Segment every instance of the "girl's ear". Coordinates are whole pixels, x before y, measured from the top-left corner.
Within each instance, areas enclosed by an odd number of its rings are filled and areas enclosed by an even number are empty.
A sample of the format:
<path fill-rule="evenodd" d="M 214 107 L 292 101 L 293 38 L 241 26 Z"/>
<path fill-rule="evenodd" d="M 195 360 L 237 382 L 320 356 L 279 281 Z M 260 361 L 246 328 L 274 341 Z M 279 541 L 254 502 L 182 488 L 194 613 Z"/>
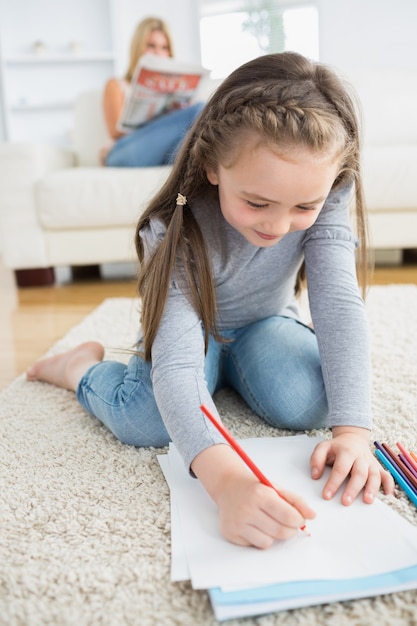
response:
<path fill-rule="evenodd" d="M 216 171 L 211 168 L 207 167 L 206 168 L 206 173 L 208 181 L 213 185 L 218 185 L 218 176 Z"/>

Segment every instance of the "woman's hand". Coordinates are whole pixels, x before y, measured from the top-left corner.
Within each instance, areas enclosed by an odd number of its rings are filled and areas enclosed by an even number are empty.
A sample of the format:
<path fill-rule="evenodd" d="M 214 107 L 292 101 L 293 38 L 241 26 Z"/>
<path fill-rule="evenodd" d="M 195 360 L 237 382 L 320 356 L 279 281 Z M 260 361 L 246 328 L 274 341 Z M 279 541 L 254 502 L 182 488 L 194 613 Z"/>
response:
<path fill-rule="evenodd" d="M 363 501 L 369 504 L 373 502 L 381 484 L 386 494 L 392 494 L 394 489 L 394 482 L 391 476 L 380 464 L 371 452 L 369 445 L 369 430 L 357 427 L 341 426 L 333 428 L 333 438 L 319 443 L 314 450 L 310 460 L 311 471 L 313 479 L 319 479 L 322 475 L 326 465 L 332 466 L 332 470 L 323 490 L 323 499 L 332 499 L 346 478 L 350 477 L 343 492 L 341 501 L 345 505 L 350 505 L 363 489 Z"/>
<path fill-rule="evenodd" d="M 220 444 L 206 449 L 197 456 L 192 465 L 193 470 L 218 506 L 220 527 L 223 536 L 232 543 L 265 549 L 271 546 L 277 539 L 284 540 L 293 537 L 305 523 L 306 519 L 314 519 L 315 513 L 302 498 L 280 488 L 281 497 L 272 488 L 261 484 L 255 476 L 249 472 L 233 450 L 226 445 Z"/>

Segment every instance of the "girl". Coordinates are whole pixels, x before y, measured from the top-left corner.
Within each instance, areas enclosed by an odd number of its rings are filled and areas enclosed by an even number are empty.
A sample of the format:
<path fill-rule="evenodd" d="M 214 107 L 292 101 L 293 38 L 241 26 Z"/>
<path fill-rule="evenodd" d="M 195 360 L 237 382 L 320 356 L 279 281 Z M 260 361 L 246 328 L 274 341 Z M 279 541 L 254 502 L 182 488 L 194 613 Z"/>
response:
<path fill-rule="evenodd" d="M 142 301 L 142 354 L 132 358 L 128 366 L 103 360 L 103 347 L 94 341 L 69 352 L 35 364 L 28 372 L 28 380 L 44 380 L 75 391 L 82 405 L 101 420 L 121 441 L 137 446 L 162 446 L 173 440 L 188 466 L 218 505 L 222 533 L 232 542 L 266 548 L 276 539 L 288 539 L 315 513 L 299 496 L 286 492 L 287 503 L 249 473 L 243 463 L 199 411 L 203 402 L 218 416 L 211 396 L 224 385 L 232 386 L 258 415 L 276 427 L 301 430 L 330 426 L 333 437 L 319 444 L 311 456 L 311 477 L 320 478 L 326 464 L 333 466 L 322 495 L 330 500 L 348 476 L 341 501 L 348 506 L 363 489 L 363 500 L 371 504 L 382 482 L 387 494 L 393 491 L 393 482 L 371 453 L 368 436 L 371 427 L 369 343 L 363 302 L 358 289 L 355 265 L 356 240 L 349 225 L 349 208 L 354 183 L 358 228 L 362 242 L 365 231 L 359 159 L 359 130 L 353 102 L 338 78 L 329 69 L 292 52 L 262 56 L 238 68 L 219 87 L 192 128 L 178 156 L 169 179 L 139 220 L 135 237 L 140 264 L 139 291 Z M 298 320 L 294 298 L 304 261 L 314 332 Z"/>
<path fill-rule="evenodd" d="M 168 27 L 161 19 L 150 17 L 140 22 L 136 29 L 131 42 L 129 67 L 123 79 L 112 78 L 107 83 L 104 90 L 103 101 L 104 116 L 108 132 L 113 141 L 112 145 L 105 148 L 101 151 L 101 160 L 105 165 L 115 167 L 138 167 L 163 165 L 169 163 L 179 146 L 187 131 L 202 108 L 202 103 L 197 103 L 182 109 L 167 113 L 152 120 L 131 133 L 126 135 L 118 129 L 117 124 L 127 96 L 132 78 L 138 62 L 143 54 L 148 53 L 169 57 L 173 57 L 173 43 Z"/>

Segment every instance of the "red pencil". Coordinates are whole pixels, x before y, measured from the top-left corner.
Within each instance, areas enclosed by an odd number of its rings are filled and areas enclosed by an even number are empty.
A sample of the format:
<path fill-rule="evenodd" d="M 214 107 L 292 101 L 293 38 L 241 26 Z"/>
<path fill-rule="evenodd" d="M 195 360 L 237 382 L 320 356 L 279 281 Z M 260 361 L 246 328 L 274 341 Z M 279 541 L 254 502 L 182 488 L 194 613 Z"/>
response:
<path fill-rule="evenodd" d="M 225 426 L 220 423 L 204 404 L 199 407 L 217 429 L 254 474 L 262 484 L 272 488 L 283 500 L 287 501 L 285 498 L 255 464 L 235 439 Z M 306 525 L 304 525 L 299 529 L 310 536 L 310 534 L 307 529 Z"/>

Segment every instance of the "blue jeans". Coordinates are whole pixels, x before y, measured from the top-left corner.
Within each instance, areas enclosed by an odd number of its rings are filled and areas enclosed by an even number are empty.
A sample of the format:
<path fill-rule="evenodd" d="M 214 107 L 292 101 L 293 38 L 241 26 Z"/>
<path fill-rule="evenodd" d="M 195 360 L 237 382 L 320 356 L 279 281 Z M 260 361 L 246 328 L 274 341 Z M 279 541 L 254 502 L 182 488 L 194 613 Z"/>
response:
<path fill-rule="evenodd" d="M 133 132 L 119 139 L 114 145 L 106 157 L 106 166 L 115 167 L 148 167 L 168 164 L 172 162 L 187 132 L 205 104 L 197 103 L 186 108 L 173 111 L 151 120 Z"/>
<path fill-rule="evenodd" d="M 318 428 L 325 426 L 327 419 L 327 403 L 316 338 L 314 332 L 310 328 L 291 318 L 277 316 L 262 320 L 244 327 L 222 333 L 224 337 L 234 340 L 226 344 L 217 342 L 211 336 L 205 362 L 205 374 L 209 391 L 212 395 L 223 387 L 230 386 L 238 392 L 253 411 L 270 424 L 277 427 L 298 430 Z M 80 382 L 77 391 L 77 397 L 82 406 L 106 425 L 119 440 L 130 445 L 159 447 L 167 445 L 170 439 L 155 402 L 150 374 L 151 364 L 134 355 L 127 365 L 114 361 L 104 361 L 90 368 Z"/>

